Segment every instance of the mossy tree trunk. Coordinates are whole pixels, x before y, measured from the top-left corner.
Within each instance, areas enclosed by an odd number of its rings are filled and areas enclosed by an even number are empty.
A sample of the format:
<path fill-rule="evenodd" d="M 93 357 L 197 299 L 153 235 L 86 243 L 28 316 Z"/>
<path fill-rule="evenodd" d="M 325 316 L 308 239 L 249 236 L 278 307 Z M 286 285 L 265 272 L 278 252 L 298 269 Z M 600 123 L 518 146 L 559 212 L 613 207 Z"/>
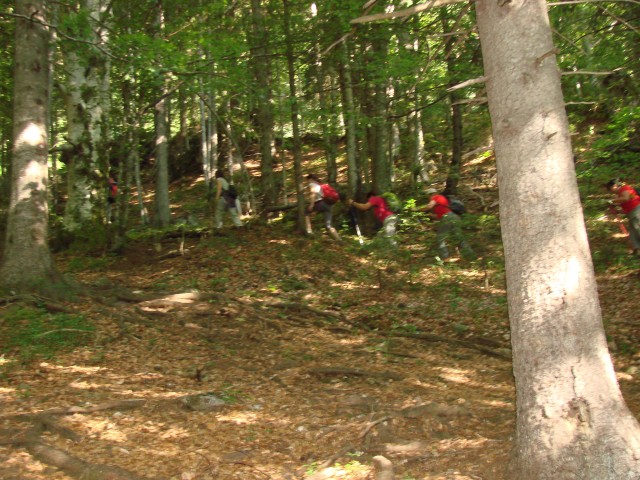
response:
<path fill-rule="evenodd" d="M 84 0 L 74 7 L 74 11 L 69 14 L 70 20 L 79 23 L 78 31 L 85 31 L 86 44 L 62 39 L 61 44 L 67 81 L 63 89 L 66 107 L 69 146 L 67 170 L 68 199 L 65 205 L 64 228 L 74 238 L 81 238 L 89 232 L 105 232 L 104 228 L 106 212 L 109 140 L 110 84 L 110 61 L 105 52 L 108 47 L 108 30 L 105 25 L 106 17 L 109 13 L 106 2 L 99 0 Z M 103 241 L 98 238 L 91 238 L 99 243 Z"/>

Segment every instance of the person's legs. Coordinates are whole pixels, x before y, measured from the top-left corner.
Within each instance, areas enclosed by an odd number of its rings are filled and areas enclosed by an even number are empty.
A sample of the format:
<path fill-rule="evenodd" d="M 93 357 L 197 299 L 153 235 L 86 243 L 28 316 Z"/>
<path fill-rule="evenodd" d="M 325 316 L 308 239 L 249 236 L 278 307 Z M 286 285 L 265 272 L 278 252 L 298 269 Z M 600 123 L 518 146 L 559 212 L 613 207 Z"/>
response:
<path fill-rule="evenodd" d="M 312 211 L 311 213 L 307 212 L 305 215 L 305 224 L 306 232 L 309 236 L 313 233 L 312 226 L 312 217 L 315 215 Z"/>
<path fill-rule="evenodd" d="M 629 233 L 631 241 L 632 246 L 635 251 L 640 250 L 640 205 L 633 210 L 633 211 L 628 214 L 629 226 Z"/>
<path fill-rule="evenodd" d="M 215 215 L 215 228 L 220 229 L 223 225 L 223 215 L 226 209 L 226 200 L 221 196 L 217 201 Z"/>
<path fill-rule="evenodd" d="M 437 227 L 436 236 L 436 243 L 440 259 L 444 260 L 449 257 L 449 250 L 447 246 L 447 240 L 450 236 L 452 228 L 452 224 L 450 220 L 449 215 L 445 215 L 440 219 Z"/>
<path fill-rule="evenodd" d="M 398 219 L 397 215 L 390 215 L 383 220 L 383 225 L 380 234 L 394 247 L 398 246 L 395 237 Z"/>
<path fill-rule="evenodd" d="M 233 224 L 238 227 L 242 227 L 244 225 L 243 224 L 239 217 L 237 208 L 235 206 L 233 207 L 229 207 L 228 210 L 230 215 L 232 219 Z"/>
<path fill-rule="evenodd" d="M 320 202 L 317 202 L 315 207 L 316 211 L 322 212 L 324 217 L 325 226 L 329 234 L 333 239 L 337 241 L 341 241 L 341 238 L 336 229 L 332 225 L 332 207 L 321 200 Z"/>
<path fill-rule="evenodd" d="M 467 241 L 464 235 L 463 231 L 460 217 L 456 215 L 453 215 L 452 224 L 452 232 L 461 254 L 467 259 L 471 259 L 475 258 L 475 253 Z"/>

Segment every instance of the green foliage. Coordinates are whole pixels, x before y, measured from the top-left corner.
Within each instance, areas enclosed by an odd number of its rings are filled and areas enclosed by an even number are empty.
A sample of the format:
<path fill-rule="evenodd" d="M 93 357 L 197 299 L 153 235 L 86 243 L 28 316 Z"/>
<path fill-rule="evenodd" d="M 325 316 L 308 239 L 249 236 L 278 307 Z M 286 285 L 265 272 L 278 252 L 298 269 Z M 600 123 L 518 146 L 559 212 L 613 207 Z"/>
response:
<path fill-rule="evenodd" d="M 0 327 L 2 341 L 0 345 L 0 352 L 23 363 L 28 363 L 38 358 L 51 358 L 57 353 L 77 346 L 86 344 L 92 337 L 95 327 L 82 316 L 66 314 L 52 314 L 43 309 L 26 307 L 17 307 L 9 310 L 6 314 Z"/>
<path fill-rule="evenodd" d="M 604 134 L 593 143 L 592 148 L 588 155 L 594 165 L 606 171 L 607 167 L 630 169 L 637 170 L 640 166 L 640 156 L 638 152 L 640 148 L 640 141 L 637 137 L 640 133 L 640 106 L 626 106 L 614 113 L 610 122 L 606 125 Z"/>

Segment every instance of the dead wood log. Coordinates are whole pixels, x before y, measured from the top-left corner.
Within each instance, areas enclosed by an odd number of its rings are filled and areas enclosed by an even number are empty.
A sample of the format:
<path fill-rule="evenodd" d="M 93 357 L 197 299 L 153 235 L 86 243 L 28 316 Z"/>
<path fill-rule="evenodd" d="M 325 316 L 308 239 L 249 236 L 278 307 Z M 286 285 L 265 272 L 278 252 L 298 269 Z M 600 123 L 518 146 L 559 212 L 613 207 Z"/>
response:
<path fill-rule="evenodd" d="M 263 211 L 268 213 L 284 211 L 290 210 L 296 208 L 297 208 L 298 204 L 297 203 L 293 203 L 291 204 L 283 205 L 279 205 L 266 207 Z"/>
<path fill-rule="evenodd" d="M 345 375 L 354 376 L 375 377 L 393 380 L 402 380 L 404 377 L 398 374 L 391 372 L 386 372 L 366 371 L 357 369 L 333 367 L 321 367 L 319 368 L 313 368 L 308 370 L 311 374 L 326 375 Z"/>

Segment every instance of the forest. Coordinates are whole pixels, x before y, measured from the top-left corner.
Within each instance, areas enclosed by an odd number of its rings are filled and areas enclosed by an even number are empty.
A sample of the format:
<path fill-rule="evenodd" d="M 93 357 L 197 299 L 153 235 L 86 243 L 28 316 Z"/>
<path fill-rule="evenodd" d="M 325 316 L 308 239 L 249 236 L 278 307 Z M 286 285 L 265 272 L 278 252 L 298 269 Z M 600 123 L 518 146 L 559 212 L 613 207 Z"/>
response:
<path fill-rule="evenodd" d="M 640 314 L 640 4 L 635 0 L 427 0 L 308 1 L 292 0 L 4 0 L 0 2 L 0 396 L 0 479 L 182 480 L 233 479 L 250 480 L 634 480 L 640 478 Z M 330 202 L 329 185 L 339 198 Z"/>

